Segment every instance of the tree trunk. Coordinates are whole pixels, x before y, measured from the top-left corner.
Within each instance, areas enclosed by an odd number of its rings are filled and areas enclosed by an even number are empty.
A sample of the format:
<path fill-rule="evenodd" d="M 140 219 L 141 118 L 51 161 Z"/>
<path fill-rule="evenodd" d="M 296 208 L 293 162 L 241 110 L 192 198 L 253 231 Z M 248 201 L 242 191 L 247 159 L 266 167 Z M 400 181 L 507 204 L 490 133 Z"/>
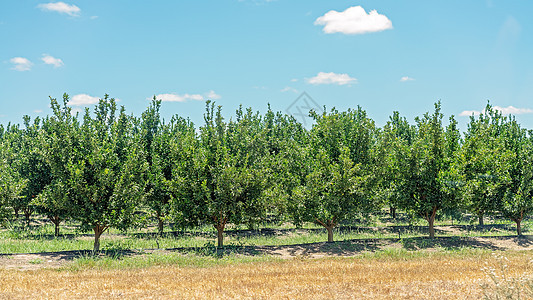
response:
<path fill-rule="evenodd" d="M 521 236 L 522 235 L 521 226 L 521 219 L 516 219 L 514 220 L 516 224 L 517 236 Z"/>
<path fill-rule="evenodd" d="M 435 206 L 430 214 L 426 214 L 426 220 L 428 221 L 429 229 L 429 237 L 433 239 L 435 236 L 435 234 L 434 223 L 437 210 L 437 209 Z"/>
<path fill-rule="evenodd" d="M 226 217 L 222 217 L 222 216 L 219 218 L 215 218 L 215 221 L 217 223 L 213 226 L 217 229 L 217 247 L 222 248 L 223 246 L 223 233 L 227 219 Z"/>
<path fill-rule="evenodd" d="M 18 219 L 19 217 L 19 209 L 17 208 L 13 208 L 15 214 L 15 218 Z"/>
<path fill-rule="evenodd" d="M 50 220 L 55 226 L 55 235 L 56 237 L 59 236 L 60 231 L 60 227 L 59 226 L 61 222 L 61 220 L 59 216 L 48 216 L 48 217 Z"/>
<path fill-rule="evenodd" d="M 328 226 L 330 227 L 326 227 L 328 234 L 328 243 L 332 243 L 334 241 L 333 238 L 333 226 Z"/>
<path fill-rule="evenodd" d="M 330 243 L 334 242 L 333 237 L 333 229 L 336 225 L 336 221 L 334 217 L 332 220 L 327 220 L 326 223 L 323 222 L 317 218 L 314 220 L 319 224 L 326 228 L 328 235 L 328 243 Z"/>
<path fill-rule="evenodd" d="M 93 227 L 95 237 L 94 244 L 93 253 L 95 253 L 99 251 L 100 247 L 100 238 L 102 234 L 107 228 L 107 226 L 95 225 L 94 229 Z"/>
<path fill-rule="evenodd" d="M 478 215 L 479 225 L 479 226 L 483 226 L 484 224 L 484 218 L 482 213 Z"/>
<path fill-rule="evenodd" d="M 161 217 L 159 215 L 158 217 L 158 231 L 160 235 L 162 235 L 164 230 L 164 223 Z"/>
<path fill-rule="evenodd" d="M 222 248 L 223 246 L 223 234 L 224 228 L 222 227 L 217 226 L 217 247 Z"/>
<path fill-rule="evenodd" d="M 32 210 L 28 208 L 29 209 L 23 209 L 24 216 L 25 216 L 26 224 L 29 228 L 31 221 L 30 219 L 33 212 Z"/>
<path fill-rule="evenodd" d="M 396 208 L 395 208 L 391 206 L 390 209 L 390 214 L 393 219 L 396 219 Z"/>

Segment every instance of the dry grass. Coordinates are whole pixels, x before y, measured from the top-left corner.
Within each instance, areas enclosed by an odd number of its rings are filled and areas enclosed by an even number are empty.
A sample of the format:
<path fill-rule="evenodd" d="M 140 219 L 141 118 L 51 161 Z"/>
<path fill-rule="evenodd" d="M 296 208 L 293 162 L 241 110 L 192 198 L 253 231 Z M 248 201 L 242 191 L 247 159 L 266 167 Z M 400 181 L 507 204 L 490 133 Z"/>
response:
<path fill-rule="evenodd" d="M 173 266 L 125 270 L 105 270 L 91 269 L 79 271 L 53 270 L 21 271 L 0 269 L 0 298 L 43 298 L 60 299 L 117 298 L 136 299 L 140 298 L 163 299 L 211 299 L 220 298 L 229 299 L 377 299 L 481 299 L 480 280 L 486 280 L 481 268 L 488 262 L 493 263 L 495 258 L 485 253 L 480 257 L 473 256 L 437 255 L 433 257 L 397 258 L 335 258 L 313 259 L 298 258 L 282 261 L 240 264 L 205 268 L 189 267 L 181 268 Z M 507 252 L 509 269 L 511 274 L 520 274 L 531 271 L 528 263 L 533 256 L 532 252 Z"/>

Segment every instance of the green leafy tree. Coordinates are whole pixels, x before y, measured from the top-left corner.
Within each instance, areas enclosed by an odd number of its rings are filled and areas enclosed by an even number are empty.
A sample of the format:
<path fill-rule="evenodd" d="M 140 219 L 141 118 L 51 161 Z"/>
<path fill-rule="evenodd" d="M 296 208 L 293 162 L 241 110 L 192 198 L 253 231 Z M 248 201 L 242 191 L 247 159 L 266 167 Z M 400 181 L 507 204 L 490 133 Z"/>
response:
<path fill-rule="evenodd" d="M 17 198 L 22 190 L 25 186 L 26 182 L 9 164 L 9 159 L 12 154 L 8 143 L 2 138 L 0 145 L 0 224 L 11 218 L 13 212 L 10 208 L 12 207 L 12 201 Z"/>
<path fill-rule="evenodd" d="M 136 222 L 135 212 L 142 197 L 144 184 L 141 177 L 144 171 L 145 167 L 142 157 L 142 150 L 138 149 L 139 141 L 135 140 L 131 124 L 132 118 L 126 115 L 123 106 L 118 115 L 115 100 L 106 96 L 95 106 L 94 118 L 86 108 L 83 122 L 68 148 L 69 152 L 64 171 L 67 179 L 65 187 L 68 195 L 66 207 L 68 207 L 70 216 L 81 223 L 82 228 L 94 230 L 94 251 L 98 251 L 100 247 L 100 237 L 108 228 L 112 227 L 124 230 Z M 65 119 L 65 114 L 58 114 L 57 119 Z M 69 102 L 66 96 L 65 105 Z"/>
<path fill-rule="evenodd" d="M 400 116 L 399 112 L 394 112 L 380 134 L 380 141 L 378 149 L 381 158 L 379 166 L 381 166 L 374 171 L 379 172 L 380 176 L 378 194 L 381 199 L 389 205 L 391 217 L 396 219 L 396 210 L 401 204 L 401 200 L 403 196 L 402 191 L 402 173 L 400 170 L 403 165 L 403 152 L 413 145 L 416 132 L 416 128 L 408 122 L 406 118 Z"/>
<path fill-rule="evenodd" d="M 208 100 L 205 117 L 205 125 L 200 128 L 200 140 L 195 138 L 191 135 L 172 146 L 176 164 L 173 173 L 174 177 L 171 184 L 174 192 L 173 201 L 173 212 L 176 222 L 183 227 L 189 227 L 207 223 L 213 225 L 217 231 L 217 243 L 218 247 L 223 247 L 223 233 L 227 223 L 237 224 L 254 222 L 262 217 L 264 210 L 264 203 L 263 191 L 265 175 L 258 160 L 258 155 L 254 152 L 256 140 L 261 138 L 252 134 L 257 131 L 252 127 L 256 124 L 255 116 L 249 112 L 244 116 L 240 110 L 237 114 L 237 120 L 228 124 L 222 118 L 220 105 L 215 113 L 214 105 Z"/>
<path fill-rule="evenodd" d="M 280 113 L 282 112 L 275 113 L 269 108 L 265 115 L 263 128 L 266 141 L 266 148 L 268 153 L 264 155 L 265 166 L 269 171 L 269 176 L 266 178 L 267 182 L 265 190 L 265 196 L 269 199 L 268 203 L 269 211 L 277 222 L 282 222 L 290 218 L 297 227 L 302 227 L 304 220 L 305 208 L 300 201 L 297 201 L 295 192 L 297 187 L 304 185 L 306 177 L 311 171 L 311 166 L 306 158 L 308 150 L 306 144 L 308 142 L 309 134 L 305 128 L 291 116 Z"/>
<path fill-rule="evenodd" d="M 485 214 L 490 213 L 496 210 L 498 204 L 504 195 L 505 189 L 510 180 L 509 167 L 509 161 L 514 154 L 507 149 L 502 141 L 501 135 L 505 120 L 501 113 L 495 110 L 488 104 L 486 108 L 478 118 L 472 116 L 466 133 L 464 142 L 458 154 L 456 162 L 453 167 L 457 169 L 456 174 L 456 179 L 460 184 L 460 189 L 464 204 L 467 210 L 478 216 L 479 221 L 479 225 L 483 225 L 483 218 Z"/>
<path fill-rule="evenodd" d="M 16 165 L 20 176 L 26 180 L 26 184 L 20 194 L 16 203 L 17 208 L 23 211 L 26 220 L 26 224 L 30 225 L 30 218 L 36 209 L 34 202 L 36 198 L 40 195 L 43 190 L 51 181 L 51 173 L 50 166 L 47 162 L 43 150 L 44 146 L 43 131 L 41 128 L 41 118 L 36 118 L 32 124 L 29 116 L 24 116 L 24 124 L 25 128 L 19 132 L 19 142 L 17 146 L 16 161 Z"/>
<path fill-rule="evenodd" d="M 507 185 L 503 196 L 498 205 L 499 210 L 507 217 L 516 223 L 517 235 L 522 235 L 521 224 L 525 217 L 533 211 L 533 145 L 531 136 L 528 137 L 528 132 L 517 123 L 514 117 L 510 116 L 504 126 L 501 137 L 506 148 L 509 152 L 513 154 L 508 161 L 509 163 L 509 171 L 510 181 Z"/>
<path fill-rule="evenodd" d="M 311 166 L 311 170 L 306 177 L 305 185 L 295 188 L 299 206 L 304 207 L 302 218 L 306 221 L 314 222 L 324 227 L 328 233 L 328 242 L 333 242 L 333 228 L 348 217 L 375 209 L 378 204 L 372 192 L 377 181 L 373 175 L 372 170 L 375 160 L 372 153 L 376 137 L 374 122 L 366 116 L 366 112 L 359 108 L 355 110 L 349 110 L 345 112 L 339 112 L 334 109 L 329 114 L 325 112 L 321 115 L 311 112 L 316 122 L 311 131 L 309 151 L 305 161 Z"/>
<path fill-rule="evenodd" d="M 179 135 L 184 130 L 194 130 L 193 124 L 181 118 L 174 117 L 169 124 L 164 124 L 161 119 L 159 113 L 161 101 L 154 98 L 147 110 L 142 115 L 140 125 L 140 139 L 147 165 L 145 194 L 144 197 L 145 203 L 153 213 L 158 223 L 158 231 L 161 235 L 164 230 L 164 222 L 170 211 L 170 202 L 171 194 L 167 182 L 171 180 L 172 176 L 172 162 L 170 150 L 170 144 L 173 139 L 179 139 Z"/>
<path fill-rule="evenodd" d="M 454 119 L 450 117 L 450 124 L 445 130 L 442 125 L 442 116 L 440 102 L 435 104 L 435 110 L 433 114 L 426 113 L 422 118 L 417 118 L 416 134 L 412 145 L 402 144 L 395 159 L 400 163 L 398 170 L 401 174 L 400 190 L 401 192 L 400 207 L 425 219 L 429 226 L 429 235 L 432 239 L 435 235 L 434 223 L 437 212 L 444 208 L 455 208 L 457 204 L 457 195 L 453 192 L 456 188 L 450 188 L 448 171 L 453 160 L 453 153 L 458 147 L 458 131 Z"/>
<path fill-rule="evenodd" d="M 77 119 L 77 116 L 72 114 L 71 108 L 67 106 L 69 99 L 68 95 L 64 93 L 62 106 L 55 98 L 50 98 L 50 103 L 53 115 L 43 120 L 41 142 L 43 156 L 49 169 L 50 182 L 32 202 L 40 213 L 46 216 L 55 225 L 55 236 L 59 235 L 61 222 L 69 218 L 76 209 L 73 205 L 71 196 L 74 191 L 69 184 L 71 179 L 70 166 L 80 157 L 80 125 Z"/>

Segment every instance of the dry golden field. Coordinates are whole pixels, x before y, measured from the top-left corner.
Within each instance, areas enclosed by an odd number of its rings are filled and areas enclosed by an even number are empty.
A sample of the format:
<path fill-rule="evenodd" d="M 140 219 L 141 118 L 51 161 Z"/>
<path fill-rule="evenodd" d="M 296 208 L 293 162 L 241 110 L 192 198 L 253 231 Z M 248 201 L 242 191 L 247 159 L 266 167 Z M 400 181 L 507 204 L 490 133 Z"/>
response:
<path fill-rule="evenodd" d="M 333 257 L 317 259 L 295 258 L 278 261 L 247 263 L 203 268 L 170 266 L 120 270 L 88 269 L 77 271 L 45 269 L 27 271 L 0 269 L 0 298 L 5 299 L 35 298 L 62 299 L 95 299 L 110 298 L 133 299 L 227 299 L 479 299 L 483 296 L 480 282 L 488 280 L 482 269 L 486 264 L 495 265 L 495 259 L 491 254 L 486 254 L 464 256 L 445 254 L 423 257 L 401 258 L 378 258 L 337 258 Z M 532 272 L 530 261 L 533 257 L 533 253 L 529 251 L 511 251 L 505 253 L 511 276 Z"/>

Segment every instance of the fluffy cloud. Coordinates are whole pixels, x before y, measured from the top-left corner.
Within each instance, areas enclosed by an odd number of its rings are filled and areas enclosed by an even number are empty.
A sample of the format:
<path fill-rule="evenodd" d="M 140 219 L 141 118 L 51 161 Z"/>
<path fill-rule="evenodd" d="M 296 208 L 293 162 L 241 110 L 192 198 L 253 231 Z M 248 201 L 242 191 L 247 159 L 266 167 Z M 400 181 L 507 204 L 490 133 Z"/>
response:
<path fill-rule="evenodd" d="M 99 98 L 97 97 L 93 97 L 89 95 L 85 94 L 77 94 L 79 95 L 74 95 L 70 100 L 68 104 L 72 106 L 79 106 L 90 105 L 95 104 L 99 102 Z"/>
<path fill-rule="evenodd" d="M 282 92 L 289 92 L 298 93 L 298 90 L 294 88 L 288 86 L 280 90 Z"/>
<path fill-rule="evenodd" d="M 307 80 L 308 83 L 316 85 L 323 84 L 331 84 L 344 85 L 353 83 L 357 83 L 357 79 L 351 77 L 347 74 L 338 74 L 331 72 L 327 73 L 323 72 L 319 72 L 316 76 L 308 79 Z"/>
<path fill-rule="evenodd" d="M 66 14 L 75 17 L 75 16 L 79 16 L 81 12 L 81 9 L 75 5 L 70 5 L 63 2 L 57 2 L 53 3 L 39 4 L 38 6 L 41 10 L 46 11 L 51 11 Z"/>
<path fill-rule="evenodd" d="M 480 111 L 472 110 L 464 110 L 466 111 L 462 111 L 459 115 L 460 116 L 466 116 L 479 115 L 480 113 Z"/>
<path fill-rule="evenodd" d="M 206 94 L 206 96 L 207 98 L 212 100 L 216 100 L 221 98 L 221 96 L 217 94 L 212 90 Z"/>
<path fill-rule="evenodd" d="M 169 93 L 165 94 L 160 94 L 156 95 L 156 99 L 160 100 L 164 102 L 185 102 L 190 99 L 200 101 L 204 99 L 202 95 L 198 94 L 187 94 L 181 95 Z"/>
<path fill-rule="evenodd" d="M 15 57 L 9 60 L 14 65 L 12 68 L 13 70 L 20 71 L 29 71 L 31 68 L 33 64 L 32 62 L 25 58 L 21 57 Z"/>
<path fill-rule="evenodd" d="M 403 77 L 399 80 L 402 82 L 413 81 L 416 79 L 406 76 Z"/>
<path fill-rule="evenodd" d="M 221 98 L 221 96 L 215 93 L 216 92 L 212 90 L 208 92 L 202 95 L 203 94 L 185 94 L 181 95 L 173 93 L 168 93 L 155 95 L 156 99 L 160 100 L 164 102 L 187 102 L 185 101 L 191 100 L 202 101 L 207 99 L 212 100 L 216 100 Z M 149 100 L 153 100 L 153 96 L 152 98 L 146 98 Z"/>
<path fill-rule="evenodd" d="M 332 10 L 328 12 L 324 15 L 316 19 L 314 25 L 324 25 L 323 31 L 329 34 L 333 33 L 356 34 L 362 34 L 381 31 L 393 28 L 392 23 L 385 15 L 378 14 L 376 10 L 372 10 L 367 14 L 365 10 L 360 6 L 355 6 L 349 8 L 342 12 L 339 12 Z"/>
<path fill-rule="evenodd" d="M 533 113 L 533 109 L 527 108 L 517 108 L 513 106 L 503 107 L 497 106 L 493 106 L 494 109 L 500 111 L 503 115 L 507 115 L 511 114 L 513 115 L 528 114 Z M 461 116 L 467 116 L 478 115 L 485 112 L 484 111 L 469 110 L 465 110 L 458 115 Z"/>
<path fill-rule="evenodd" d="M 49 55 L 43 54 L 42 60 L 45 64 L 52 65 L 56 68 L 63 66 L 64 64 L 62 60 L 58 58 L 55 58 Z"/>

